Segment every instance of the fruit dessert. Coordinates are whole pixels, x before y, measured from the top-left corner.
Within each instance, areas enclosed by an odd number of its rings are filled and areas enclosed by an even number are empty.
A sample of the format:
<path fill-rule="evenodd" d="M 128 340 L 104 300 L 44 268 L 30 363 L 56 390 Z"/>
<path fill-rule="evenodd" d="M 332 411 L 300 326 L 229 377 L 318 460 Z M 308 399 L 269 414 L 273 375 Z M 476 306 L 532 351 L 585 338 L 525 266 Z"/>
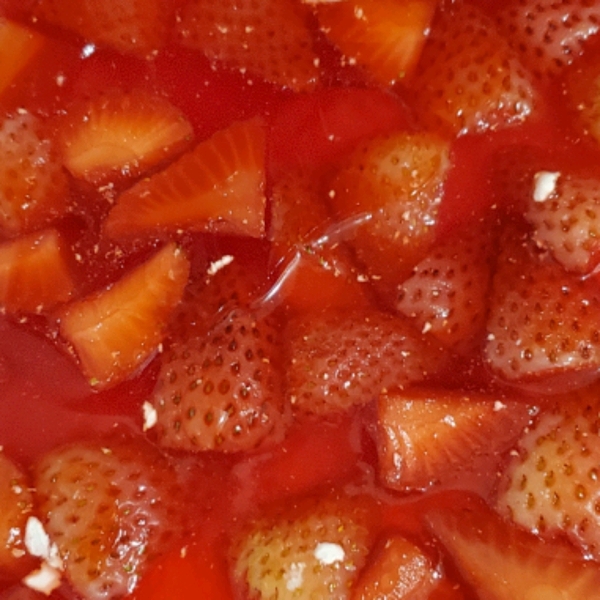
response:
<path fill-rule="evenodd" d="M 600 2 L 587 0 L 92 0 L 0 0 L 0 600 L 334 599 L 345 600 L 589 600 L 600 594 Z"/>

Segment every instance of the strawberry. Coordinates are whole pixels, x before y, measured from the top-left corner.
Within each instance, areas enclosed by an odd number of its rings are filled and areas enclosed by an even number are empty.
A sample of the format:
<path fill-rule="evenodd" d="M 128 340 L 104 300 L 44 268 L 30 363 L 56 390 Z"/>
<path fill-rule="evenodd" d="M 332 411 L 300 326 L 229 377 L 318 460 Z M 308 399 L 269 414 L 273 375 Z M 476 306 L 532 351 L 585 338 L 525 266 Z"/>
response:
<path fill-rule="evenodd" d="M 90 42 L 112 48 L 119 52 L 145 58 L 150 57 L 163 47 L 167 39 L 173 9 L 170 3 L 165 0 L 104 0 L 100 2 L 93 0 L 37 0 L 33 11 L 35 19 L 68 30 Z"/>
<path fill-rule="evenodd" d="M 369 526 L 377 520 L 372 502 L 361 496 L 343 497 L 331 495 L 304 498 L 272 507 L 268 513 L 249 521 L 234 539 L 231 550 L 233 578 L 243 596 L 253 599 L 274 600 L 278 598 L 327 598 L 333 600 L 347 599 L 352 585 L 365 561 L 372 542 Z"/>
<path fill-rule="evenodd" d="M 60 236 L 56 230 L 50 229 L 31 234 L 0 244 L 0 305 L 4 311 L 11 313 L 32 312 L 39 313 L 53 308 L 58 304 L 70 300 L 74 290 L 74 283 L 64 253 Z"/>
<path fill-rule="evenodd" d="M 6 235 L 13 236 L 32 230 L 49 222 L 65 212 L 68 195 L 67 179 L 62 169 L 52 142 L 44 135 L 39 120 L 22 108 L 18 114 L 6 117 L 0 124 L 0 231 Z"/>
<path fill-rule="evenodd" d="M 523 403 L 502 400 L 482 394 L 427 389 L 407 391 L 395 394 L 383 394 L 378 401 L 378 446 L 380 477 L 386 486 L 402 491 L 425 489 L 434 485 L 457 483 L 467 470 L 477 466 L 477 459 L 499 455 L 510 447 L 527 424 L 529 417 L 528 407 Z"/>
<path fill-rule="evenodd" d="M 478 598 L 494 600 L 518 600 L 558 598 L 572 600 L 588 600 L 596 596 L 600 580 L 600 569 L 596 563 L 585 560 L 571 548 L 558 544 L 547 544 L 538 538 L 505 523 L 479 501 L 472 500 L 445 511 L 432 511 L 428 518 L 432 532 L 438 537 L 449 552 L 465 580 L 473 586 Z"/>
<path fill-rule="evenodd" d="M 598 385 L 577 393 L 558 396 L 554 407 L 543 412 L 533 427 L 526 431 L 519 441 L 517 448 L 510 463 L 504 471 L 501 489 L 497 502 L 499 511 L 534 533 L 547 537 L 560 533 L 565 534 L 596 558 L 600 557 L 600 522 L 597 508 L 600 502 L 600 485 L 597 475 L 600 456 Z"/>
<path fill-rule="evenodd" d="M 294 0 L 222 0 L 218 3 L 207 0 L 191 0 L 184 8 L 178 23 L 178 31 L 181 41 L 185 46 L 202 51 L 210 60 L 218 61 L 249 75 L 256 75 L 269 82 L 298 91 L 313 88 L 319 76 L 318 59 L 312 48 L 312 37 L 308 24 L 309 11 L 300 3 Z"/>
<path fill-rule="evenodd" d="M 141 181 L 119 196 L 115 205 L 105 221 L 105 231 L 110 238 L 122 238 L 141 235 L 151 232 L 176 232 L 185 228 L 197 231 L 214 231 L 258 237 L 264 236 L 266 202 L 264 188 L 265 133 L 261 120 L 253 119 L 248 121 L 233 124 L 197 146 L 163 171 Z"/>
<path fill-rule="evenodd" d="M 429 332 L 447 346 L 468 346 L 478 341 L 477 334 L 483 332 L 487 311 L 487 301 L 492 274 L 491 245 L 488 240 L 489 235 L 483 233 L 479 227 L 467 232 L 463 232 L 443 240 L 419 263 L 415 267 L 412 276 L 399 286 L 397 307 L 400 312 L 413 320 L 419 329 Z"/>
<path fill-rule="evenodd" d="M 174 341 L 161 357 L 161 371 L 151 400 L 157 412 L 156 434 L 160 445 L 193 451 L 214 450 L 233 452 L 251 449 L 263 443 L 280 440 L 287 421 L 281 391 L 281 379 L 278 357 L 278 323 L 267 317 L 258 317 L 249 310 L 237 309 L 223 316 L 208 334 L 182 342 Z"/>
<path fill-rule="evenodd" d="M 395 297 L 396 286 L 409 276 L 414 265 L 426 255 L 434 239 L 438 210 L 443 194 L 443 184 L 450 165 L 448 144 L 428 133 L 409 134 L 396 133 L 379 137 L 359 145 L 350 156 L 333 180 L 329 194 L 332 206 L 338 218 L 346 222 L 347 237 L 370 276 L 383 289 L 386 296 Z"/>
<path fill-rule="evenodd" d="M 167 322 L 174 308 L 181 299 L 188 278 L 189 262 L 183 253 L 174 243 L 170 243 L 145 262 L 124 276 L 113 285 L 92 295 L 69 304 L 57 313 L 61 334 L 73 348 L 80 362 L 82 371 L 94 387 L 101 388 L 118 383 L 131 375 L 155 354 L 163 338 Z"/>
<path fill-rule="evenodd" d="M 73 176 L 99 185 L 120 174 L 129 177 L 135 177 L 156 165 L 168 161 L 187 147 L 193 139 L 192 127 L 182 113 L 164 98 L 140 90 L 131 93 L 115 92 L 81 103 L 70 108 L 62 129 L 60 143 L 64 164 Z"/>
<path fill-rule="evenodd" d="M 423 124 L 434 129 L 440 129 L 454 135 L 500 128 L 521 123 L 533 112 L 536 102 L 536 95 L 529 75 L 521 65 L 517 56 L 511 49 L 507 40 L 500 35 L 491 19 L 475 6 L 461 2 L 455 8 L 439 12 L 423 50 L 417 75 L 411 85 L 416 109 Z"/>
<path fill-rule="evenodd" d="M 66 577 L 77 592 L 89 600 L 121 597 L 132 590 L 149 562 L 169 548 L 183 532 L 184 520 L 176 511 L 185 494 L 183 484 L 174 468 L 156 449 L 139 440 L 119 440 L 76 442 L 55 449 L 41 458 L 35 467 L 34 478 L 40 513 L 51 541 L 56 544 L 64 565 Z"/>
<path fill-rule="evenodd" d="M 308 320 L 300 316 L 289 320 L 284 336 L 284 352 L 286 363 L 286 395 L 294 406 L 302 412 L 320 414 L 342 411 L 353 405 L 366 404 L 377 398 L 380 393 L 388 389 L 401 388 L 413 382 L 420 381 L 435 373 L 443 363 L 443 353 L 436 343 L 412 328 L 404 319 L 372 309 L 339 309 L 324 311 Z"/>
<path fill-rule="evenodd" d="M 597 50 L 586 55 L 583 59 L 578 61 L 578 67 L 568 70 L 565 88 L 570 107 L 577 116 L 575 122 L 579 122 L 585 133 L 597 142 L 600 142 L 600 62 Z"/>
<path fill-rule="evenodd" d="M 594 377 L 600 365 L 600 297 L 596 282 L 591 279 L 583 280 L 568 273 L 542 253 L 518 230 L 510 228 L 505 233 L 496 271 L 493 280 L 487 329 L 488 335 L 485 352 L 488 365 L 499 375 L 508 381 L 542 385 L 551 389 L 556 383 L 561 387 L 579 385 Z"/>
<path fill-rule="evenodd" d="M 547 80 L 559 74 L 583 54 L 588 40 L 596 35 L 600 29 L 600 8 L 586 0 L 510 0 L 499 5 L 500 10 L 493 16 L 499 30 L 509 42 L 511 46 L 519 55 L 524 65 L 540 80 Z"/>
<path fill-rule="evenodd" d="M 436 4 L 430 0 L 354 0 L 343 2 L 317 3 L 315 10 L 322 30 L 330 41 L 340 49 L 346 62 L 361 65 L 376 82 L 386 86 L 407 79 L 415 71 L 433 16 Z"/>

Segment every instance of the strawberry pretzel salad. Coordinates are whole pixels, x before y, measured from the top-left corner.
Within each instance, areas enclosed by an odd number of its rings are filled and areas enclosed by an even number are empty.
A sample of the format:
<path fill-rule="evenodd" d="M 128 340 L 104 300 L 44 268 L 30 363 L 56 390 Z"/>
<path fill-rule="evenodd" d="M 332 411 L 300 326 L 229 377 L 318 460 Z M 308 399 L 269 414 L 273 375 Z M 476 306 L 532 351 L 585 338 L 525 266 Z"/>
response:
<path fill-rule="evenodd" d="M 600 596 L 600 0 L 0 0 L 0 600 L 592 600 Z"/>

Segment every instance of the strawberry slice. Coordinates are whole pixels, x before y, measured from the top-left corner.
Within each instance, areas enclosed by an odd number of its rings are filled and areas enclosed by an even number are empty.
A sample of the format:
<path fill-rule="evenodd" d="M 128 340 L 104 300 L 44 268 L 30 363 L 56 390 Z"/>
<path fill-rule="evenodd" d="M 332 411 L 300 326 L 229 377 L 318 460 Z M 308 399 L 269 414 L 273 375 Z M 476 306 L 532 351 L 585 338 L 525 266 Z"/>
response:
<path fill-rule="evenodd" d="M 129 54 L 143 58 L 149 58 L 165 45 L 168 35 L 168 28 L 173 16 L 173 4 L 165 0 L 104 0 L 100 2 L 93 0 L 46 0 L 36 3 L 34 10 L 34 18 L 70 31 L 82 38 L 95 44 L 107 46 L 125 54 Z"/>
<path fill-rule="evenodd" d="M 228 234 L 262 237 L 265 232 L 265 133 L 262 123 L 258 118 L 247 121 L 235 123 L 197 146 L 163 171 L 138 183 L 118 197 L 117 202 L 105 221 L 105 231 L 110 238 L 133 237 L 151 233 L 176 232 L 183 228 L 198 231 L 215 231 Z"/>
<path fill-rule="evenodd" d="M 423 124 L 434 129 L 441 129 L 453 135 L 490 130 L 521 123 L 534 111 L 536 96 L 530 78 L 506 40 L 498 33 L 491 18 L 482 13 L 476 6 L 460 2 L 453 10 L 440 11 L 423 50 L 417 75 L 411 85 L 416 109 Z"/>
<path fill-rule="evenodd" d="M 142 91 L 126 93 L 114 93 L 102 96 L 70 108 L 61 133 L 60 143 L 64 164 L 73 176 L 96 184 L 100 184 L 120 174 L 129 177 L 135 177 L 156 165 L 165 162 L 181 153 L 193 140 L 193 129 L 182 113 L 164 98 Z"/>
<path fill-rule="evenodd" d="M 39 120 L 23 109 L 18 114 L 6 117 L 0 124 L 0 231 L 6 235 L 13 236 L 44 226 L 52 220 L 64 213 L 68 196 L 67 180 L 52 143 L 44 134 Z"/>
<path fill-rule="evenodd" d="M 295 408 L 305 413 L 323 414 L 345 410 L 351 406 L 368 403 L 377 398 L 384 390 L 398 388 L 426 378 L 440 369 L 443 363 L 443 353 L 436 343 L 412 328 L 404 319 L 371 309 L 350 311 L 346 309 L 324 311 L 308 320 L 300 316 L 289 320 L 284 336 L 284 350 L 286 362 L 286 395 Z"/>
<path fill-rule="evenodd" d="M 279 324 L 269 318 L 260 318 L 251 312 L 240 308 L 224 316 L 207 335 L 180 342 L 173 342 L 161 358 L 161 369 L 152 402 L 157 412 L 156 434 L 160 444 L 167 447 L 185 449 L 191 451 L 218 450 L 222 452 L 234 452 L 251 449 L 261 444 L 280 441 L 287 424 L 284 409 L 278 355 Z"/>
<path fill-rule="evenodd" d="M 155 557 L 168 550 L 184 529 L 184 518 L 176 516 L 175 509 L 185 496 L 183 485 L 172 465 L 151 446 L 136 440 L 105 441 L 77 442 L 56 449 L 43 457 L 35 467 L 34 475 L 39 509 L 47 532 L 62 558 L 66 577 L 77 592 L 90 600 L 121 597 L 133 589 L 147 565 Z"/>
<path fill-rule="evenodd" d="M 558 598 L 572 600 L 588 600 L 596 596 L 600 583 L 600 570 L 594 561 L 587 561 L 569 547 L 557 544 L 548 544 L 536 537 L 513 527 L 502 521 L 479 501 L 472 500 L 463 506 L 438 512 L 432 512 L 428 518 L 432 532 L 438 537 L 452 556 L 460 572 L 468 583 L 472 585 L 478 597 L 492 600 L 518 600 Z"/>
<path fill-rule="evenodd" d="M 111 286 L 95 294 L 67 305 L 58 312 L 60 332 L 73 348 L 79 359 L 83 373 L 94 387 L 101 388 L 116 384 L 130 376 L 156 353 L 164 335 L 167 322 L 174 308 L 180 302 L 188 278 L 189 262 L 183 253 L 174 243 L 170 243 L 149 259 Z"/>
<path fill-rule="evenodd" d="M 479 458 L 497 457 L 514 443 L 529 420 L 528 407 L 523 403 L 502 400 L 482 394 L 472 394 L 435 390 L 413 390 L 413 391 L 381 395 L 378 405 L 378 413 L 380 477 L 386 486 L 403 491 L 425 489 L 434 485 L 458 484 L 461 480 L 465 482 L 465 472 L 470 469 L 475 470 Z"/>
<path fill-rule="evenodd" d="M 209 59 L 221 62 L 244 73 L 256 75 L 269 82 L 298 91 L 313 88 L 319 76 L 318 59 L 312 48 L 312 37 L 308 24 L 309 13 L 305 6 L 294 0 L 222 0 L 215 2 L 208 0 L 191 0 L 184 8 L 178 23 L 178 30 L 181 42 L 188 47 L 202 51 Z"/>
<path fill-rule="evenodd" d="M 431 23 L 436 5 L 435 1 L 427 0 L 351 0 L 353 1 L 316 3 L 316 12 L 321 28 L 329 40 L 335 44 L 343 54 L 346 62 L 363 66 L 375 81 L 383 85 L 392 85 L 411 76 L 415 70 Z"/>
<path fill-rule="evenodd" d="M 74 290 L 74 283 L 64 252 L 60 236 L 56 230 L 50 229 L 37 233 L 31 234 L 0 244 L 0 306 L 9 313 L 40 313 L 53 308 L 58 304 L 69 300 Z"/>

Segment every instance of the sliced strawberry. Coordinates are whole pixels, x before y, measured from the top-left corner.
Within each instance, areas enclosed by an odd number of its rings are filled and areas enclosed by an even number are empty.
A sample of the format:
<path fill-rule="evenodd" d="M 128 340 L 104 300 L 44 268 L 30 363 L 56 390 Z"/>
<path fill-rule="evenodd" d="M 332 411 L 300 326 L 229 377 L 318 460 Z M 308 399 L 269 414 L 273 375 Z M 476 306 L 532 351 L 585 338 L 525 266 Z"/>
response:
<path fill-rule="evenodd" d="M 300 316 L 290 320 L 284 335 L 284 350 L 286 361 L 286 395 L 294 406 L 302 412 L 320 414 L 344 410 L 353 405 L 365 404 L 375 400 L 384 390 L 401 388 L 409 383 L 423 380 L 437 371 L 443 363 L 443 353 L 436 343 L 412 328 L 403 318 L 374 310 L 353 310 L 342 309 L 321 312 L 308 320 Z"/>
<path fill-rule="evenodd" d="M 77 592 L 90 600 L 121 597 L 134 588 L 149 561 L 168 550 L 182 532 L 185 522 L 176 510 L 185 496 L 183 483 L 169 462 L 148 444 L 132 440 L 77 442 L 56 449 L 43 457 L 35 467 L 34 477 L 40 513 L 51 541 L 56 544 L 64 565 L 66 577 Z"/>
<path fill-rule="evenodd" d="M 46 224 L 60 215 L 65 211 L 68 194 L 67 180 L 52 143 L 43 133 L 38 119 L 23 109 L 18 115 L 8 116 L 0 125 L 0 232 L 12 236 L 29 231 Z"/>
<path fill-rule="evenodd" d="M 112 238 L 134 237 L 153 232 L 175 232 L 181 229 L 188 229 L 196 231 L 217 231 L 223 233 L 262 237 L 265 231 L 265 133 L 261 120 L 252 120 L 234 124 L 203 142 L 160 173 L 141 181 L 118 197 L 117 202 L 105 221 L 105 232 Z"/>
<path fill-rule="evenodd" d="M 383 85 L 391 85 L 412 75 L 417 65 L 434 13 L 436 2 L 431 0 L 355 0 L 351 1 L 316 3 L 316 12 L 320 26 L 326 35 L 343 53 L 345 61 L 363 66 L 375 81 Z"/>
<path fill-rule="evenodd" d="M 386 486 L 403 491 L 425 489 L 433 485 L 458 483 L 468 469 L 473 470 L 478 458 L 498 457 L 513 444 L 529 421 L 528 407 L 523 403 L 501 400 L 487 395 L 435 390 L 414 390 L 399 393 L 382 395 L 378 404 L 378 446 L 380 477 Z"/>
<path fill-rule="evenodd" d="M 308 9 L 296 0 L 221 0 L 217 3 L 206 0 L 191 0 L 185 7 L 178 22 L 178 30 L 182 43 L 187 46 L 202 51 L 209 59 L 222 62 L 245 73 L 257 75 L 267 81 L 299 91 L 313 88 L 319 76 L 318 59 L 312 48 L 312 37 L 308 24 Z"/>
<path fill-rule="evenodd" d="M 571 548 L 557 544 L 549 544 L 502 521 L 479 501 L 473 501 L 446 511 L 431 513 L 428 519 L 433 533 L 439 538 L 451 555 L 461 574 L 474 589 L 479 598 L 498 600 L 516 600 L 562 598 L 570 600 L 588 600 L 596 596 L 600 580 L 600 569 L 595 562 L 585 560 Z"/>
<path fill-rule="evenodd" d="M 164 98 L 147 92 L 138 91 L 129 93 L 112 93 L 71 107 L 63 127 L 60 142 L 64 164 L 74 177 L 100 184 L 116 176 L 136 177 L 155 165 L 168 161 L 191 144 L 193 137 L 192 127 L 182 113 Z"/>
<path fill-rule="evenodd" d="M 156 353 L 165 333 L 166 324 L 174 308 L 181 299 L 188 278 L 189 262 L 183 253 L 174 243 L 170 243 L 144 263 L 127 274 L 113 285 L 93 295 L 69 304 L 58 312 L 61 334 L 74 349 L 85 375 L 93 386 L 100 388 L 116 384 L 130 376 Z"/>
<path fill-rule="evenodd" d="M 442 129 L 454 135 L 499 128 L 522 123 L 534 111 L 536 96 L 529 75 L 521 65 L 517 56 L 511 49 L 507 40 L 498 33 L 492 20 L 473 5 L 460 3 L 453 9 L 439 11 L 422 54 L 417 75 L 411 85 L 416 109 L 423 123 L 435 129 Z"/>
<path fill-rule="evenodd" d="M 34 8 L 35 19 L 68 30 L 90 42 L 110 47 L 120 52 L 146 58 L 156 53 L 165 44 L 173 10 L 172 4 L 164 0 L 104 0 L 100 2 L 93 0 L 38 0 Z"/>
<path fill-rule="evenodd" d="M 398 133 L 383 136 L 362 144 L 353 152 L 332 182 L 330 196 L 336 216 L 346 222 L 347 237 L 370 276 L 394 299 L 396 286 L 409 276 L 414 265 L 425 256 L 434 240 L 438 211 L 443 193 L 443 184 L 450 165 L 448 144 L 427 133 L 414 134 Z"/>
<path fill-rule="evenodd" d="M 161 370 L 152 401 L 157 412 L 156 434 L 161 445 L 193 451 L 214 450 L 233 452 L 251 449 L 265 442 L 279 441 L 287 424 L 284 412 L 277 344 L 279 324 L 269 318 L 260 318 L 248 310 L 238 309 L 222 317 L 209 334 L 181 342 L 173 342 L 161 358 Z"/>
<path fill-rule="evenodd" d="M 327 598 L 333 600 L 347 599 L 349 590 L 365 562 L 372 540 L 372 534 L 368 528 L 376 519 L 372 503 L 363 497 L 316 496 L 285 503 L 271 508 L 266 515 L 260 516 L 246 524 L 234 540 L 231 550 L 234 580 L 244 597 L 257 598 Z"/>

